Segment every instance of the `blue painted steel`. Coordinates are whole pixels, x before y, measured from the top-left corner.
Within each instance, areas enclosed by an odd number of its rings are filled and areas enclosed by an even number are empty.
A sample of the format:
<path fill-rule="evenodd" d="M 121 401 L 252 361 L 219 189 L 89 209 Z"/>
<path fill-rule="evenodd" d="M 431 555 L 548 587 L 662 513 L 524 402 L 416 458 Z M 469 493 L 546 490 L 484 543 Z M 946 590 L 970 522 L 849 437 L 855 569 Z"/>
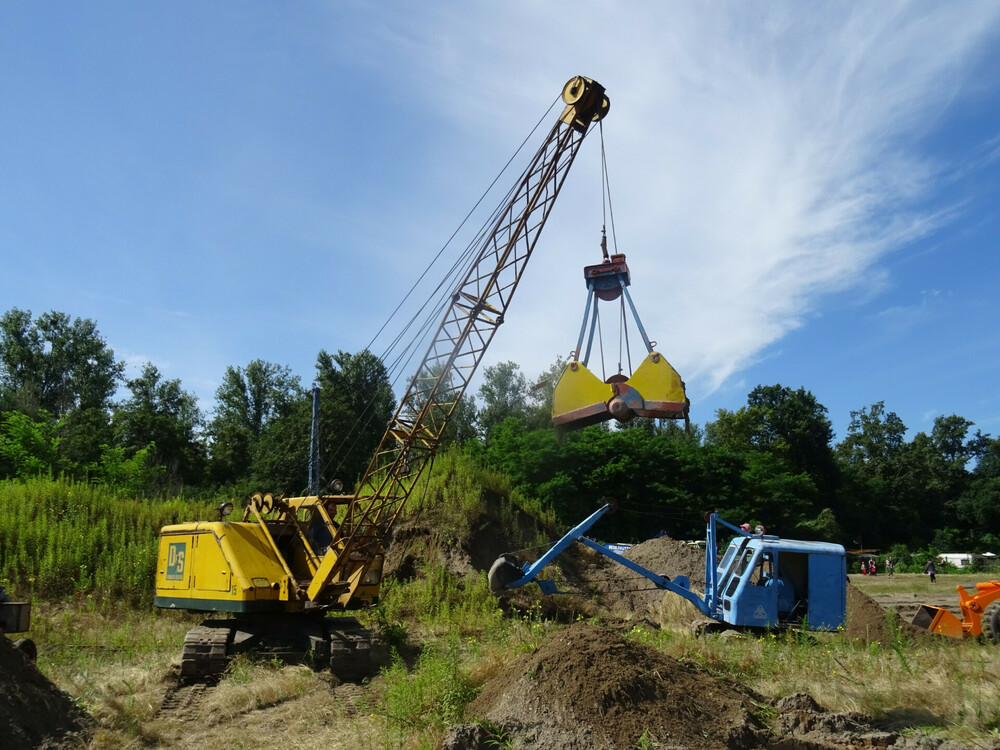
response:
<path fill-rule="evenodd" d="M 846 612 L 846 556 L 843 546 L 835 544 L 781 539 L 772 535 L 753 535 L 711 513 L 706 520 L 705 598 L 691 591 L 689 579 L 680 576 L 673 579 L 650 570 L 582 535 L 611 508 L 605 505 L 571 530 L 508 587 L 519 587 L 535 580 L 539 572 L 574 541 L 578 541 L 646 578 L 659 587 L 684 597 L 710 618 L 736 626 L 777 627 L 790 623 L 805 624 L 810 630 L 835 630 L 844 624 Z M 736 533 L 721 561 L 717 563 L 718 523 Z M 552 580 L 536 580 L 544 594 L 561 593 Z"/>
<path fill-rule="evenodd" d="M 649 579 L 659 587 L 669 590 L 686 598 L 707 615 L 704 601 L 690 590 L 690 581 L 681 575 L 672 581 L 667 577 L 654 573 L 632 561 L 583 536 L 585 532 L 611 508 L 611 504 L 606 504 L 568 532 L 539 559 L 526 568 L 522 577 L 508 584 L 508 588 L 515 588 L 531 583 L 548 563 L 577 540 Z M 552 581 L 541 579 L 537 581 L 544 594 L 561 593 Z"/>
<path fill-rule="evenodd" d="M 595 301 L 591 318 L 591 322 L 586 351 L 583 361 L 584 366 L 588 366 L 589 358 L 592 348 L 594 334 L 598 318 L 598 305 Z M 594 294 L 592 292 L 589 297 L 596 299 Z"/>
<path fill-rule="evenodd" d="M 559 541 L 534 563 L 524 570 L 525 575 L 509 584 L 507 588 L 515 588 L 530 583 L 545 566 L 573 542 L 578 539 L 611 508 L 611 504 L 605 504 L 579 524 L 564 535 Z"/>
<path fill-rule="evenodd" d="M 690 590 L 690 580 L 684 576 L 678 576 L 673 579 L 655 573 L 585 537 L 581 537 L 579 541 L 606 556 L 650 580 L 659 588 L 665 589 L 679 595 L 693 603 L 699 610 L 708 615 L 709 611 L 704 600 L 696 594 Z"/>
<path fill-rule="evenodd" d="M 645 331 L 636 309 L 623 279 L 619 278 L 622 290 L 631 310 L 639 331 L 641 334 L 648 353 L 653 351 L 652 345 Z"/>
<path fill-rule="evenodd" d="M 587 321 L 590 314 L 590 308 L 595 296 L 591 290 L 589 290 L 584 314 L 575 354 L 575 359 L 579 360 L 580 355 L 587 326 Z M 587 353 L 589 358 L 590 343 L 588 341 L 588 348 Z M 591 331 L 591 340 L 592 342 L 593 329 Z M 584 363 L 586 367 L 586 359 Z"/>

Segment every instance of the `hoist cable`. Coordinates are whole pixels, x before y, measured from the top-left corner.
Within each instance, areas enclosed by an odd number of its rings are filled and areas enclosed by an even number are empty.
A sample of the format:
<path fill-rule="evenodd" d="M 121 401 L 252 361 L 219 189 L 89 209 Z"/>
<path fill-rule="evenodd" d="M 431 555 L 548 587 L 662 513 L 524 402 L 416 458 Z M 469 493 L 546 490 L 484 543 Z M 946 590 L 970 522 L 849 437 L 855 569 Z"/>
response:
<path fill-rule="evenodd" d="M 449 280 L 455 278 L 469 265 L 468 261 L 476 252 L 499 217 L 509 204 L 519 183 L 511 187 L 469 244 L 465 248 L 426 300 L 389 344 L 380 358 L 384 365 L 408 332 L 430 305 L 430 311 L 418 329 L 419 333 L 406 344 L 390 365 L 386 367 L 391 386 L 395 387 L 401 373 L 414 358 L 419 344 L 424 343 L 435 320 L 443 314 L 453 285 Z M 459 233 L 547 118 L 560 98 L 557 96 L 469 211 L 455 230 L 429 263 L 364 349 L 370 351 L 377 341 Z M 356 445 L 362 433 L 369 427 L 374 416 L 375 398 L 371 397 L 349 430 L 348 429 L 324 466 L 325 472 L 339 456 L 336 471 L 341 468 L 346 457 Z M 353 435 L 353 440 L 348 450 L 344 452 L 344 447 Z M 433 305 L 436 296 L 439 303 Z"/>

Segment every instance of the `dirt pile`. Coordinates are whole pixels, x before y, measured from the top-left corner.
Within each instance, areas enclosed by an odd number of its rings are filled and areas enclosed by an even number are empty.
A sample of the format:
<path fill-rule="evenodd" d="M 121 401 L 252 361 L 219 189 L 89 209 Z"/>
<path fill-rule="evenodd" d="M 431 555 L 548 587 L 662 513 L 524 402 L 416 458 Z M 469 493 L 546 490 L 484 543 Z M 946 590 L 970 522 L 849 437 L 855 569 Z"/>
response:
<path fill-rule="evenodd" d="M 839 750 L 843 748 L 891 748 L 895 750 L 958 750 L 962 745 L 916 734 L 903 735 L 876 727 L 862 714 L 825 712 L 809 695 L 799 694 L 770 701 L 748 689 L 625 638 L 611 630 L 579 623 L 557 632 L 534 652 L 514 658 L 487 684 L 465 714 L 475 722 L 451 727 L 443 743 L 444 750 L 484 750 L 497 747 L 578 750 L 648 747 L 691 749 Z"/>
<path fill-rule="evenodd" d="M 763 726 L 753 718 L 762 699 L 744 690 L 610 631 L 580 623 L 554 634 L 535 652 L 515 659 L 487 685 L 469 708 L 468 714 L 492 722 L 518 747 L 523 745 L 570 750 L 613 747 L 635 748 L 643 736 L 663 747 L 713 748 L 722 747 L 765 747 Z M 452 740 L 451 748 L 477 747 L 465 736 Z"/>
<path fill-rule="evenodd" d="M 896 616 L 893 616 L 876 601 L 849 583 L 847 585 L 845 636 L 850 639 L 857 639 L 868 642 L 890 643 L 896 636 L 895 629 L 898 625 L 900 634 L 906 638 L 912 639 L 926 637 L 929 633 Z"/>
<path fill-rule="evenodd" d="M 84 731 L 86 723 L 84 715 L 65 693 L 61 691 L 15 648 L 8 638 L 0 636 L 0 736 L 0 746 L 8 750 L 56 749 L 70 735 Z"/>

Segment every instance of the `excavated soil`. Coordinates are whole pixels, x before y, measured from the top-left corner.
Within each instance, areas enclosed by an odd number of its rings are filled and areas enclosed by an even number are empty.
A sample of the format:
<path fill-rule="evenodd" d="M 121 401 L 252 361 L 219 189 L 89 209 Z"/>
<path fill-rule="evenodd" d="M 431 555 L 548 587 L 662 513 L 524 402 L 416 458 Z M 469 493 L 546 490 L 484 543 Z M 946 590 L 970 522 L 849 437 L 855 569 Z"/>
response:
<path fill-rule="evenodd" d="M 890 643 L 898 634 L 905 638 L 914 639 L 930 637 L 928 632 L 913 625 L 899 616 L 891 617 L 888 610 L 884 609 L 877 601 L 848 583 L 847 588 L 847 607 L 845 629 L 845 636 L 850 639 L 857 639 L 868 642 Z"/>
<path fill-rule="evenodd" d="M 54 750 L 63 746 L 74 735 L 83 732 L 86 725 L 84 717 L 66 693 L 60 690 L 14 647 L 9 639 L 0 634 L 0 746 L 7 750 Z"/>
<path fill-rule="evenodd" d="M 559 631 L 532 653 L 515 657 L 489 682 L 466 712 L 476 722 L 451 727 L 443 744 L 444 750 L 486 750 L 490 748 L 559 748 L 563 750 L 622 749 L 642 746 L 678 750 L 746 749 L 793 750 L 834 750 L 842 748 L 893 748 L 897 750 L 957 750 L 962 745 L 930 738 L 880 730 L 861 714 L 825 712 L 809 695 L 793 695 L 770 702 L 748 689 L 625 638 L 608 629 L 580 623 Z"/>
<path fill-rule="evenodd" d="M 763 726 L 752 718 L 762 699 L 737 686 L 722 681 L 612 632 L 582 623 L 566 628 L 545 641 L 535 653 L 520 656 L 489 682 L 467 712 L 504 728 L 508 736 L 524 745 L 571 750 L 609 747 L 634 748 L 643 735 L 662 746 L 698 748 L 733 747 L 763 747 Z"/>

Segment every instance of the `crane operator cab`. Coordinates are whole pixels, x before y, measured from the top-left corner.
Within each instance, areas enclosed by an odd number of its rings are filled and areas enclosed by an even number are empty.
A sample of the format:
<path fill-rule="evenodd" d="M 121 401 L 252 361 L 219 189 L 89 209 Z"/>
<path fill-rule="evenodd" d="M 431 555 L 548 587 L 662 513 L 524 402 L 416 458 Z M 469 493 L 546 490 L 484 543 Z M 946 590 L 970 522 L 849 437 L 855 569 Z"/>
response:
<path fill-rule="evenodd" d="M 812 630 L 835 631 L 844 624 L 846 613 L 846 555 L 843 547 L 836 544 L 790 540 L 762 534 L 756 536 L 737 537 L 732 540 L 715 572 L 719 599 L 714 605 L 721 606 L 720 619 L 729 624 L 740 627 L 782 627 L 805 624 Z"/>

